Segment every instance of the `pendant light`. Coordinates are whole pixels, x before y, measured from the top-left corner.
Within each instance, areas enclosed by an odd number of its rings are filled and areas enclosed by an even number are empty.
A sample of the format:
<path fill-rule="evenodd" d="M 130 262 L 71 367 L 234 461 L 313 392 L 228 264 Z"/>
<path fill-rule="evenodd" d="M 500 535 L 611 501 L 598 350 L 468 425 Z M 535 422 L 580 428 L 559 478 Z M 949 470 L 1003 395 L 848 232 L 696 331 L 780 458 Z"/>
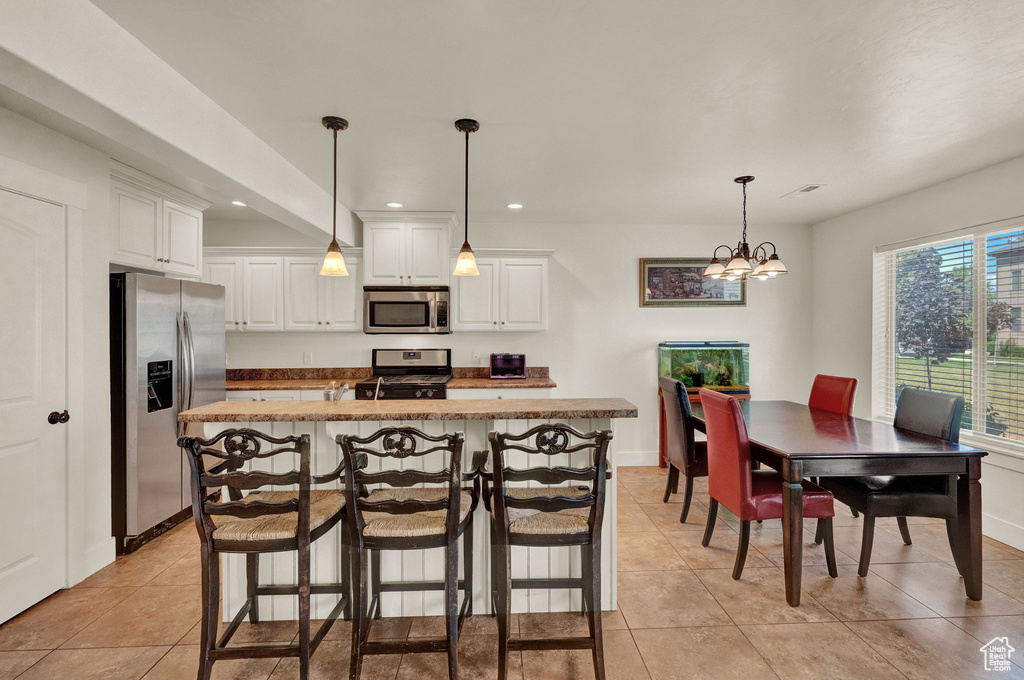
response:
<path fill-rule="evenodd" d="M 471 119 L 460 119 L 455 122 L 456 129 L 465 134 L 466 149 L 465 154 L 465 184 L 464 205 L 465 239 L 460 251 L 453 274 L 457 276 L 478 276 L 479 272 L 473 251 L 468 240 L 468 190 L 469 168 L 469 135 L 479 129 L 479 123 Z"/>
<path fill-rule="evenodd" d="M 747 241 L 747 205 L 746 186 L 756 178 L 752 176 L 741 176 L 733 180 L 743 186 L 743 228 L 741 240 L 734 249 L 727 245 L 721 245 L 716 248 L 709 264 L 702 275 L 706 278 L 731 280 L 745 280 L 749 275 L 760 280 L 767 280 L 789 272 L 779 257 L 774 244 L 766 241 L 751 249 Z M 727 263 L 723 265 L 717 253 L 722 248 L 726 248 L 729 254 Z M 768 255 L 766 246 L 772 246 L 772 255 Z"/>
<path fill-rule="evenodd" d="M 322 120 L 323 126 L 332 131 L 334 142 L 333 171 L 332 234 L 332 240 L 325 255 L 320 275 L 327 276 L 345 276 L 349 275 L 341 249 L 336 237 L 337 207 L 337 138 L 339 130 L 344 130 L 348 127 L 348 123 L 345 119 L 334 116 L 325 116 Z"/>

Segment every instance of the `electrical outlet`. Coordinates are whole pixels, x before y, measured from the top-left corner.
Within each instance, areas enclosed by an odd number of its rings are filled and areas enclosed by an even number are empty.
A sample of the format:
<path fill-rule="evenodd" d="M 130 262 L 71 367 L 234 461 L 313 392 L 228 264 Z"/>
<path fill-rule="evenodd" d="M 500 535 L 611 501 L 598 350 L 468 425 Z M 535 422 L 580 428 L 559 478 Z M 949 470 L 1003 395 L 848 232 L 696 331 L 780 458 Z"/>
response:
<path fill-rule="evenodd" d="M 473 351 L 471 357 L 472 355 L 472 362 L 477 365 L 481 363 L 481 353 L 477 351 Z"/>
<path fill-rule="evenodd" d="M 312 365 L 312 352 L 303 352 L 303 361 L 304 365 Z"/>

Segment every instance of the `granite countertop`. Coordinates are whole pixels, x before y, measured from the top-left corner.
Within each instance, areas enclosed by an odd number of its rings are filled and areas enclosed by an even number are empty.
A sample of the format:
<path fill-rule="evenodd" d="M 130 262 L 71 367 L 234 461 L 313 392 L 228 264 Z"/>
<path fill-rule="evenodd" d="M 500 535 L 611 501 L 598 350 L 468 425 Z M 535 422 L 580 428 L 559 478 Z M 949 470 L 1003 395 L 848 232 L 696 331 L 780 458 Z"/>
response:
<path fill-rule="evenodd" d="M 180 413 L 177 420 L 184 422 L 366 421 L 445 420 L 546 419 L 557 418 L 636 418 L 638 408 L 623 398 L 545 399 L 402 400 L 298 401 L 226 401 L 210 404 Z"/>
<path fill-rule="evenodd" d="M 337 388 L 347 382 L 351 388 L 359 381 L 372 378 L 371 368 L 296 368 L 290 369 L 227 369 L 226 391 L 281 390 L 327 390 L 332 380 Z M 549 389 L 558 386 L 550 377 L 548 367 L 527 367 L 527 378 L 517 379 L 490 379 L 488 367 L 454 367 L 453 378 L 447 385 L 448 389 L 521 389 L 530 388 Z"/>

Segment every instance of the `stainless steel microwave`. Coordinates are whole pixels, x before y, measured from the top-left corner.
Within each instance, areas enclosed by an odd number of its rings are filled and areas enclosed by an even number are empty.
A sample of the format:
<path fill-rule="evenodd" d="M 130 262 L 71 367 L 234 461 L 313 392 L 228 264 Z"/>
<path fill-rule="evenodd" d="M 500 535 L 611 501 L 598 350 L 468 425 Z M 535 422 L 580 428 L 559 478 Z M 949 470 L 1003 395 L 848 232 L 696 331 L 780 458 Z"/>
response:
<path fill-rule="evenodd" d="M 445 286 L 365 286 L 364 291 L 364 332 L 368 334 L 403 333 L 432 333 L 445 334 L 450 333 L 449 318 L 449 288 Z"/>

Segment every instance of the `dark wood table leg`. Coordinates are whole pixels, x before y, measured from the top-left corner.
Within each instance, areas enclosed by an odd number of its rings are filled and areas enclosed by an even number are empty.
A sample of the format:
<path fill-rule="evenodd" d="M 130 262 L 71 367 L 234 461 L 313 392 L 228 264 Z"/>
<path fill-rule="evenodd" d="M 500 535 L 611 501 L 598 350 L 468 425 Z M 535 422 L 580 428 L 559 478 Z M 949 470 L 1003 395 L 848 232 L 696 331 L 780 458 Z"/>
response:
<path fill-rule="evenodd" d="M 982 507 L 980 478 L 981 468 L 980 458 L 970 458 L 968 462 L 968 473 L 959 476 L 957 486 L 958 510 L 958 548 L 962 557 L 963 572 L 966 594 L 970 599 L 978 601 L 982 599 L 983 582 L 982 575 Z"/>
<path fill-rule="evenodd" d="M 794 607 L 799 606 L 801 589 L 803 537 L 802 490 L 802 463 L 787 461 L 783 466 L 783 513 L 782 522 L 783 528 L 784 570 L 787 602 Z"/>

